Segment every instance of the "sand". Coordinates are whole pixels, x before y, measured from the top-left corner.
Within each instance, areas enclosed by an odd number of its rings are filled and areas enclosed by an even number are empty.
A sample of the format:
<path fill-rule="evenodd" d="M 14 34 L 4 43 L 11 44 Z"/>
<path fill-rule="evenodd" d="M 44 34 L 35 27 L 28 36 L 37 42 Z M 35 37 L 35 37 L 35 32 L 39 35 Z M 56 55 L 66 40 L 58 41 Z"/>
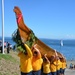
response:
<path fill-rule="evenodd" d="M 65 71 L 65 75 L 75 75 L 75 69 L 71 69 L 73 70 L 67 68 Z"/>
<path fill-rule="evenodd" d="M 75 69 L 69 69 L 70 63 L 74 64 L 75 66 L 75 60 L 71 60 L 73 61 L 70 60 L 68 61 L 67 62 L 67 67 L 65 71 L 65 75 L 75 75 Z"/>

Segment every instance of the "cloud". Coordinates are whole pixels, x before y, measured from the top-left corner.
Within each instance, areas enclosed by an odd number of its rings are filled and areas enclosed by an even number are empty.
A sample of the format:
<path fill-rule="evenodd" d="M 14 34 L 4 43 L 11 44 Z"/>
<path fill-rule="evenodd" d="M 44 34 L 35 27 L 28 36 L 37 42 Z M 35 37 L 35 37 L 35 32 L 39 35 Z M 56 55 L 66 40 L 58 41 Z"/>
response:
<path fill-rule="evenodd" d="M 66 38 L 71 39 L 75 39 L 75 35 L 70 34 L 72 35 L 67 34 L 66 37 Z"/>

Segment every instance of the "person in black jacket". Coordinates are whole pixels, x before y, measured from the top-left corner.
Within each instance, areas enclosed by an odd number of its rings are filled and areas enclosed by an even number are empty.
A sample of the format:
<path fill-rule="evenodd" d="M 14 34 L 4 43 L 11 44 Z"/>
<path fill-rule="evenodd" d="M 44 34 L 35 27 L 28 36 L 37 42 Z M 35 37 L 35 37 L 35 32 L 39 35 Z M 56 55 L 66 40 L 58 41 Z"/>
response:
<path fill-rule="evenodd" d="M 7 53 L 9 53 L 10 47 L 10 43 L 8 41 L 7 43 Z"/>

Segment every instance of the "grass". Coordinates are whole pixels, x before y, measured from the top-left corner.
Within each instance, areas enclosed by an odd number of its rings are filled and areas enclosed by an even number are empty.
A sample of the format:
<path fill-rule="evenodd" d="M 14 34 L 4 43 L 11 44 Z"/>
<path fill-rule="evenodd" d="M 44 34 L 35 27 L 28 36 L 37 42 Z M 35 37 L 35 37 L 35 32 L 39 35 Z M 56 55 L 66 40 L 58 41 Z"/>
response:
<path fill-rule="evenodd" d="M 4 54 L 0 53 L 0 75 L 20 75 L 19 61 L 19 57 L 17 56 L 17 52 L 11 51 L 10 52 L 8 55 L 7 52 Z"/>
<path fill-rule="evenodd" d="M 8 54 L 4 54 L 0 53 L 0 60 L 3 58 L 4 59 L 15 63 L 16 62 L 18 61 L 10 55 Z"/>

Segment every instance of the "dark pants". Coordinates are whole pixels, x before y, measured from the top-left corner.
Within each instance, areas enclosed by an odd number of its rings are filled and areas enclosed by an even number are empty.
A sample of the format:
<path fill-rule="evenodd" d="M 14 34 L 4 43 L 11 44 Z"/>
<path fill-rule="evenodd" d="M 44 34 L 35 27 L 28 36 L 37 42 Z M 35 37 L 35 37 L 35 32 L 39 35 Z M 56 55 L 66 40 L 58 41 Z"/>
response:
<path fill-rule="evenodd" d="M 52 72 L 51 71 L 52 75 L 57 75 L 56 72 Z"/>
<path fill-rule="evenodd" d="M 33 75 L 41 75 L 41 70 L 37 71 L 33 71 Z"/>
<path fill-rule="evenodd" d="M 50 73 L 43 73 L 43 75 L 53 75 Z"/>
<path fill-rule="evenodd" d="M 64 71 L 62 72 L 63 74 L 64 75 L 65 69 L 61 69 Z"/>
<path fill-rule="evenodd" d="M 64 75 L 65 69 L 60 68 L 62 69 L 60 69 L 60 74 L 63 74 Z"/>
<path fill-rule="evenodd" d="M 26 73 L 21 72 L 21 75 L 33 75 L 32 72 Z"/>
<path fill-rule="evenodd" d="M 9 53 L 9 48 L 10 50 L 9 46 L 7 49 L 7 53 Z"/>
<path fill-rule="evenodd" d="M 57 75 L 60 75 L 60 70 L 57 70 Z"/>
<path fill-rule="evenodd" d="M 2 52 L 2 46 L 0 48 L 2 54 L 3 50 Z"/>
<path fill-rule="evenodd" d="M 60 70 L 60 74 L 63 74 L 63 71 L 61 67 Z"/>

